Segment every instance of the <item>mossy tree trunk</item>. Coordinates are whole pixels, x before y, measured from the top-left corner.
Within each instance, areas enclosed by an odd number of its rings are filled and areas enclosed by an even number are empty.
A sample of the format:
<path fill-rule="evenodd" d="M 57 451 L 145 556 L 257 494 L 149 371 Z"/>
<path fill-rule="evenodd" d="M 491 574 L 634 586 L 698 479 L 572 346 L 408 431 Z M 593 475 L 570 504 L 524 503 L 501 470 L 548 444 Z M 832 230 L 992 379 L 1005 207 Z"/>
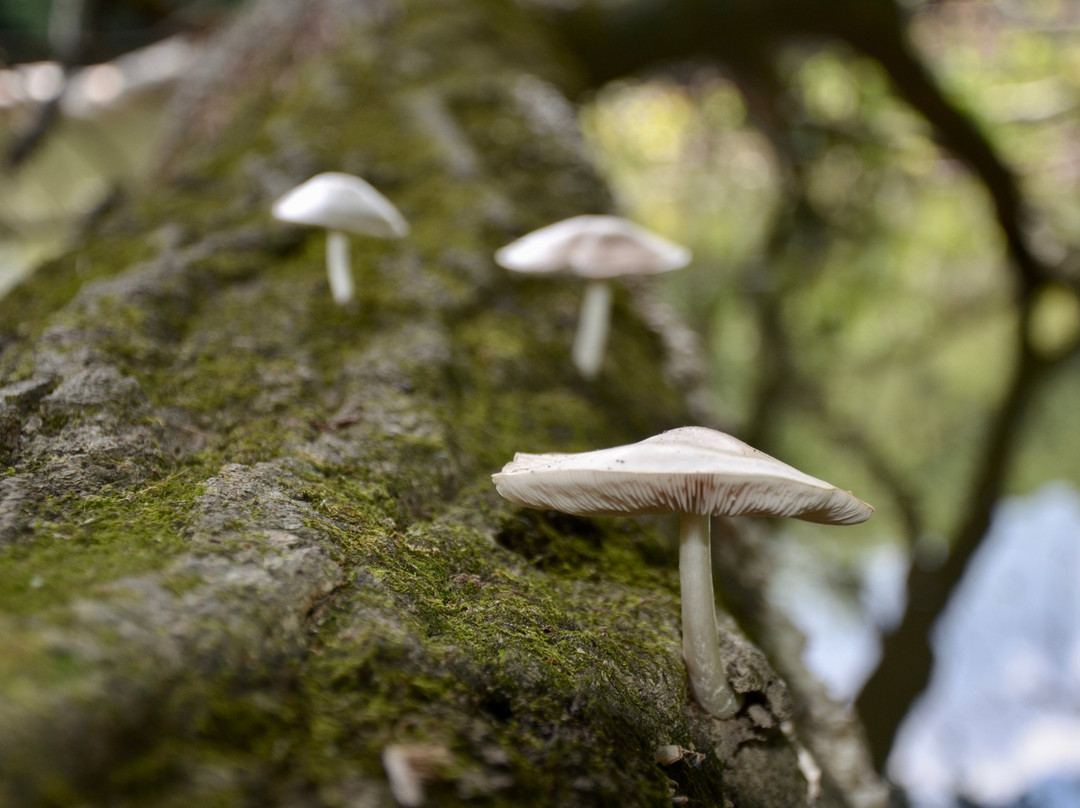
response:
<path fill-rule="evenodd" d="M 100 213 L 75 251 L 45 268 L 0 306 L 0 805 L 270 805 L 669 805 L 674 793 L 701 805 L 784 806 L 852 804 L 853 791 L 826 775 L 820 785 L 791 720 L 799 712 L 763 657 L 722 615 L 722 642 L 748 706 L 732 721 L 713 722 L 689 701 L 679 646 L 677 575 L 671 522 L 571 518 L 521 510 L 500 500 L 488 477 L 517 451 L 574 451 L 631 441 L 688 422 L 680 391 L 664 380 L 661 344 L 619 290 L 610 353 L 597 381 L 582 381 L 568 359 L 580 287 L 566 280 L 518 281 L 492 265 L 491 252 L 512 237 L 559 218 L 610 206 L 587 162 L 559 87 L 573 86 L 567 60 L 513 4 L 496 0 L 270 0 L 254 6 L 212 42 L 178 102 L 160 178 L 142 193 Z M 278 193 L 323 169 L 363 175 L 388 195 L 411 221 L 412 235 L 400 243 L 352 241 L 359 298 L 348 308 L 334 306 L 325 281 L 322 235 L 273 223 L 267 209 Z M 700 751 L 662 768 L 653 756 L 664 744 Z"/>

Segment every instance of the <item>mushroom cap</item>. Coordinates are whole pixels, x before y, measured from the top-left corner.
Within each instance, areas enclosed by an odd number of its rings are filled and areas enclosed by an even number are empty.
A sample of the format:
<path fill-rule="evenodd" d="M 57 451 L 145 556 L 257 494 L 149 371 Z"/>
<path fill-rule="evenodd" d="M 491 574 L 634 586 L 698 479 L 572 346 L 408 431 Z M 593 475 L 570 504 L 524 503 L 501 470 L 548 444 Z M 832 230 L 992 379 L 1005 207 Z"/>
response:
<path fill-rule="evenodd" d="M 280 197 L 271 208 L 273 216 L 282 221 L 387 238 L 398 238 L 408 234 L 409 226 L 395 206 L 372 186 L 360 178 L 340 172 L 324 172 L 316 175 Z"/>
<path fill-rule="evenodd" d="M 549 273 L 567 269 L 581 276 L 591 278 L 609 278 L 624 275 L 660 273 L 680 268 L 690 263 L 691 254 L 688 249 L 667 240 L 621 217 L 602 215 L 581 215 L 558 222 L 528 234 L 497 251 L 495 255 L 496 262 L 507 269 L 528 273 Z"/>
<path fill-rule="evenodd" d="M 500 495 L 513 502 L 532 508 L 556 510 L 577 515 L 634 515 L 672 512 L 709 515 L 792 517 L 825 524 L 851 524 L 865 521 L 874 509 L 848 492 L 805 474 L 724 433 L 709 428 L 692 426 L 671 430 L 637 443 L 578 454 L 519 454 L 492 478 Z"/>

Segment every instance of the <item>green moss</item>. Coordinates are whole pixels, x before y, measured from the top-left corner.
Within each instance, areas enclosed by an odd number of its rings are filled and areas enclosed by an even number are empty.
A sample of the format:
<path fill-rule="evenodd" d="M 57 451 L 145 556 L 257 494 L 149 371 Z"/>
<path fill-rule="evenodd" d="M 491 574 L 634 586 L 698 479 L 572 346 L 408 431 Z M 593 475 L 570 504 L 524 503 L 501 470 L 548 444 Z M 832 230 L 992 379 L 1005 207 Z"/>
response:
<path fill-rule="evenodd" d="M 445 783 L 458 782 L 492 749 L 510 749 L 505 765 L 508 785 L 494 786 L 480 778 L 475 795 L 511 804 L 545 792 L 557 802 L 574 800 L 567 772 L 611 771 L 620 782 L 631 778 L 643 804 L 667 795 L 663 771 L 640 763 L 652 759 L 641 738 L 688 740 L 682 736 L 682 668 L 678 665 L 672 569 L 659 573 L 643 563 L 636 544 L 647 536 L 632 522 L 610 520 L 600 527 L 564 517 L 507 511 L 508 521 L 524 518 L 549 539 L 543 552 L 555 561 L 534 558 L 497 543 L 455 520 L 406 524 L 391 517 L 394 499 L 382 488 L 358 481 L 350 469 L 321 465 L 302 468 L 295 493 L 319 514 L 310 526 L 337 540 L 340 563 L 355 571 L 353 583 L 319 608 L 319 632 L 286 707 L 274 707 L 279 714 L 262 726 L 226 702 L 214 706 L 214 724 L 236 722 L 231 730 L 209 733 L 213 743 L 223 743 L 242 727 L 245 749 L 287 736 L 291 767 L 316 786 L 328 786 L 358 771 L 379 778 L 381 752 L 388 743 L 437 744 L 453 755 Z M 618 686 L 620 671 L 640 671 L 645 667 L 668 679 L 669 702 L 643 704 L 632 688 Z M 585 724 L 623 733 L 593 738 L 586 748 L 565 727 Z M 465 799 L 460 790 L 441 787 L 439 776 L 431 785 L 440 801 L 454 806 Z M 625 791 L 612 785 L 610 800 Z M 597 680 L 597 665 L 609 672 Z"/>
<path fill-rule="evenodd" d="M 185 549 L 183 533 L 196 492 L 187 474 L 178 473 L 145 482 L 140 490 L 94 495 L 73 495 L 47 500 L 38 507 L 32 528 L 33 541 L 12 545 L 3 553 L 3 573 L 0 577 L 0 613 L 29 614 L 44 611 L 75 596 L 91 597 L 110 580 L 162 566 L 166 560 Z"/>
<path fill-rule="evenodd" d="M 489 477 L 518 451 L 576 451 L 635 440 L 680 423 L 680 394 L 652 377 L 661 351 L 618 293 L 613 348 L 599 381 L 584 382 L 568 359 L 581 288 L 570 280 L 519 281 L 492 266 L 491 251 L 526 228 L 606 204 L 606 194 L 569 151 L 541 142 L 514 98 L 514 77 L 504 66 L 549 62 L 552 55 L 508 3 L 432 2 L 428 14 L 382 30 L 362 47 L 310 59 L 288 81 L 253 93 L 216 137 L 186 150 L 174 180 L 112 214 L 108 239 L 48 270 L 59 282 L 38 301 L 20 292 L 0 305 L 0 321 L 23 319 L 0 363 L 8 374 L 29 373 L 32 337 L 57 322 L 82 335 L 100 361 L 137 380 L 146 403 L 114 414 L 118 425 L 147 427 L 159 442 L 148 472 L 92 494 L 34 501 L 31 540 L 4 550 L 0 582 L 0 612 L 62 621 L 71 598 L 119 597 L 109 583 L 149 571 L 178 601 L 203 590 L 198 574 L 166 571 L 178 554 L 187 552 L 202 485 L 228 464 L 280 463 L 282 496 L 304 516 L 303 541 L 328 551 L 348 583 L 310 605 L 305 648 L 285 648 L 208 625 L 231 641 L 191 680 L 160 682 L 118 638 L 94 637 L 149 691 L 133 696 L 130 716 L 99 718 L 117 763 L 91 793 L 111 804 L 273 804 L 297 792 L 332 805 L 349 803 L 338 788 L 359 776 L 382 780 L 381 752 L 388 743 L 437 744 L 451 756 L 427 786 L 441 805 L 534 803 L 541 793 L 550 804 L 666 804 L 666 773 L 650 762 L 655 743 L 689 743 L 677 624 L 676 575 L 657 521 L 579 519 L 512 508 L 497 497 Z M 335 307 L 326 288 L 324 237 L 270 222 L 268 193 L 253 176 L 294 176 L 298 164 L 312 170 L 349 170 L 366 175 L 400 206 L 414 227 L 407 242 L 352 241 L 359 297 L 352 308 Z M 478 176 L 453 176 L 431 134 L 418 125 L 407 100 L 418 91 L 436 93 L 478 154 Z M 263 552 L 269 502 L 251 501 L 197 551 L 218 554 Z M 1 639 L 0 685 L 41 665 L 72 688 L 88 662 L 30 645 L 8 656 L 10 642 Z M 88 306 L 71 306 L 80 284 L 154 260 L 161 288 L 104 292 Z M 103 414 L 77 410 L 44 427 L 53 436 Z M 18 471 L 31 476 L 44 459 L 21 458 Z M 576 193 L 552 193 L 553 176 Z M 56 805 L 76 801 L 58 785 Z"/>
<path fill-rule="evenodd" d="M 8 625 L 5 632 L 4 654 L 0 659 L 0 684 L 6 696 L 28 708 L 32 706 L 31 702 L 40 699 L 44 688 L 76 682 L 93 673 L 95 667 L 84 658 L 64 648 L 53 645 L 46 638 L 26 632 L 15 631 Z"/>
<path fill-rule="evenodd" d="M 0 337 L 0 341 L 37 338 L 48 315 L 56 311 L 71 300 L 83 285 L 98 278 L 110 275 L 147 257 L 152 253 L 152 246 L 143 238 L 137 238 L 132 235 L 110 234 L 110 223 L 102 223 L 102 236 L 90 246 L 76 254 L 66 255 L 49 262 L 34 271 L 33 282 L 25 281 L 0 299 Z M 0 354 L 0 377 L 6 375 L 15 378 L 25 377 L 25 373 L 10 365 L 9 354 Z"/>
<path fill-rule="evenodd" d="M 517 579 L 463 544 L 416 549 L 407 540 L 365 544 L 372 557 L 363 567 L 383 569 L 378 586 L 364 575 L 324 607 L 320 631 L 302 675 L 283 704 L 277 682 L 264 699 L 246 683 L 239 705 L 231 700 L 211 704 L 197 742 L 200 756 L 217 747 L 232 761 L 249 757 L 266 767 L 275 746 L 291 768 L 318 789 L 359 773 L 381 778 L 380 754 L 388 743 L 436 744 L 449 750 L 453 763 L 429 785 L 441 804 L 457 805 L 481 795 L 499 804 L 518 804 L 544 792 L 556 803 L 572 801 L 574 794 L 569 775 L 609 771 L 614 779 L 631 780 L 642 805 L 667 795 L 663 771 L 640 763 L 650 758 L 651 749 L 642 748 L 642 715 L 653 714 L 655 737 L 668 738 L 677 725 L 678 713 L 656 715 L 656 706 L 623 701 L 627 691 L 595 684 L 597 664 L 611 665 L 613 660 L 632 667 L 671 661 L 670 638 L 653 649 L 635 644 L 628 655 L 619 628 L 576 627 L 566 614 L 581 609 L 556 586 L 543 592 L 552 583 Z M 504 763 L 508 779 L 500 785 L 478 780 L 472 795 L 453 787 L 493 749 L 510 749 Z M 564 728 L 578 724 L 623 728 L 626 736 L 602 735 L 583 748 Z M 404 624 L 394 603 L 401 596 L 417 607 Z M 432 584 L 449 575 L 455 580 L 447 589 Z M 611 785 L 610 801 L 627 790 Z"/>

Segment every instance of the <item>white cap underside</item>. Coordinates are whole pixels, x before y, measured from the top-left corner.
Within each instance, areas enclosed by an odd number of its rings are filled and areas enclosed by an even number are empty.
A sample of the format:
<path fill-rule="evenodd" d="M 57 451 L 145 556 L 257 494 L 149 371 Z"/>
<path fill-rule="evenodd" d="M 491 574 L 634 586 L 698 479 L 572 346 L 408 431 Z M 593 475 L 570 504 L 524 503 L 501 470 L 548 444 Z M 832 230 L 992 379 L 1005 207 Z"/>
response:
<path fill-rule="evenodd" d="M 795 469 L 723 433 L 700 426 L 673 430 L 635 444 L 579 454 L 519 454 L 492 478 L 500 494 L 513 502 L 530 507 L 584 515 L 644 514 L 672 512 L 719 515 L 780 516 L 833 524 L 849 524 L 864 521 L 874 510 L 853 495 Z"/>
<path fill-rule="evenodd" d="M 274 203 L 272 210 L 274 217 L 284 221 L 387 238 L 397 238 L 408 234 L 408 224 L 390 201 L 364 180 L 347 174 L 336 172 L 325 172 L 315 176 L 285 194 Z"/>
<path fill-rule="evenodd" d="M 692 255 L 688 249 L 662 238 L 623 218 L 603 215 L 583 215 L 564 220 L 537 230 L 498 250 L 495 255 L 496 262 L 507 269 L 528 273 L 549 273 L 567 269 L 583 277 L 604 278 L 635 274 L 653 274 L 678 269 L 689 263 Z"/>

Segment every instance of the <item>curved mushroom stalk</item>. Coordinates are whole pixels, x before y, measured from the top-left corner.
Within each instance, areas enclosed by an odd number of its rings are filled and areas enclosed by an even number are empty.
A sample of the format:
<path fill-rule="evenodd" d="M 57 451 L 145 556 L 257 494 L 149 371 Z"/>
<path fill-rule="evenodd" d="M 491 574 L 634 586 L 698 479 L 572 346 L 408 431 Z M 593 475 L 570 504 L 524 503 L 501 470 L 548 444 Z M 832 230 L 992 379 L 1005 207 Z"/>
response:
<path fill-rule="evenodd" d="M 590 379 L 596 377 L 602 363 L 609 329 L 612 292 L 610 284 L 605 281 L 590 281 L 586 286 L 575 339 L 572 352 L 573 361 L 585 378 Z"/>
<path fill-rule="evenodd" d="M 718 644 L 711 562 L 710 531 L 710 516 L 683 513 L 680 522 L 680 570 L 683 653 L 692 692 L 697 702 L 711 715 L 720 719 L 730 718 L 741 708 L 741 698 L 728 685 L 726 669 Z"/>
<path fill-rule="evenodd" d="M 342 230 L 328 230 L 326 246 L 328 279 L 333 299 L 338 305 L 343 305 L 351 301 L 354 297 L 354 286 L 350 264 L 348 237 Z"/>

